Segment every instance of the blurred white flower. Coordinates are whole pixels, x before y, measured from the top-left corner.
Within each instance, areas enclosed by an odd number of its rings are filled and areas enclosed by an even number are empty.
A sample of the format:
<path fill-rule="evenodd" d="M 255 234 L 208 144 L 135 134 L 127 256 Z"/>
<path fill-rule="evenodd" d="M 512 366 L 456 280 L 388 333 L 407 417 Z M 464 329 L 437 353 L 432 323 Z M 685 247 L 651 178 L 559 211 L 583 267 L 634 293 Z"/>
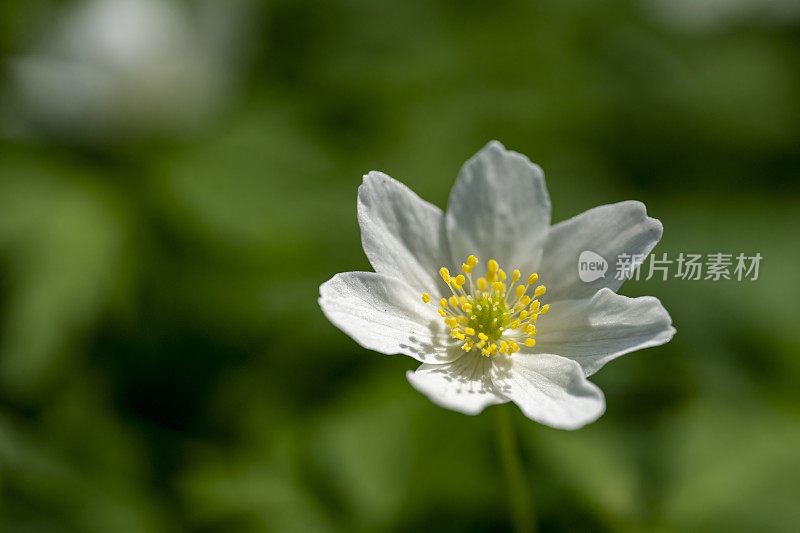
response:
<path fill-rule="evenodd" d="M 447 213 L 417 197 L 408 187 L 377 171 L 366 175 L 358 193 L 358 215 L 364 250 L 376 272 L 339 273 L 320 287 L 320 306 L 330 321 L 366 348 L 388 354 L 403 353 L 424 363 L 414 372 L 407 372 L 410 383 L 439 405 L 468 414 L 477 414 L 488 405 L 513 401 L 531 419 L 557 428 L 576 429 L 597 419 L 606 409 L 602 391 L 586 379 L 609 361 L 628 352 L 665 343 L 675 334 L 669 315 L 655 297 L 630 298 L 615 294 L 623 281 L 611 275 L 587 283 L 580 280 L 576 268 L 580 252 L 590 249 L 607 258 L 623 253 L 647 255 L 662 236 L 661 222 L 647 216 L 642 203 L 630 201 L 598 207 L 550 227 L 550 201 L 541 169 L 525 157 L 492 141 L 464 165 L 451 192 Z M 488 259 L 485 274 L 478 272 L 478 257 Z M 546 293 L 549 305 L 540 303 Z M 504 272 L 503 265 L 516 270 Z"/>
<path fill-rule="evenodd" d="M 800 0 L 642 0 L 646 9 L 652 12 L 655 17 L 668 24 L 681 29 L 692 31 L 712 31 L 736 24 L 760 24 L 773 25 L 792 24 L 800 14 Z"/>
<path fill-rule="evenodd" d="M 225 101 L 236 73 L 236 61 L 247 29 L 244 23 L 245 6 L 240 2 L 204 2 L 193 6 L 160 0 L 89 0 L 74 6 L 58 18 L 43 40 L 27 55 L 12 59 L 9 65 L 12 101 L 17 120 L 31 128 L 79 142 L 102 143 L 123 139 L 184 133 L 200 125 Z"/>

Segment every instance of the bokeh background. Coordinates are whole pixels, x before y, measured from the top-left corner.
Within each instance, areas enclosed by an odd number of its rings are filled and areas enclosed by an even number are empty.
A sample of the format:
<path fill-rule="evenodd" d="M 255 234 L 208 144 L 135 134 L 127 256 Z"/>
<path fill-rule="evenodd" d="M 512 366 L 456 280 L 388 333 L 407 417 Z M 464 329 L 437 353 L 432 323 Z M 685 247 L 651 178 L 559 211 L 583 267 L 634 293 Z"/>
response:
<path fill-rule="evenodd" d="M 416 365 L 407 357 L 370 354 L 327 322 L 317 307 L 318 286 L 338 271 L 367 270 L 355 217 L 356 190 L 366 170 L 381 169 L 443 208 L 460 165 L 491 138 L 527 155 L 545 169 L 556 222 L 600 204 L 638 198 L 665 226 L 658 252 L 763 254 L 758 281 L 641 281 L 625 284 L 622 294 L 659 296 L 679 330 L 672 343 L 617 359 L 592 378 L 607 393 L 608 411 L 599 421 L 575 433 L 549 429 L 511 412 L 537 523 L 542 531 L 800 531 L 800 246 L 800 4 L 797 0 L 451 1 L 327 1 L 219 2 L 2 0 L 0 15 L 0 531 L 505 531 L 512 527 L 492 411 L 471 418 L 435 406 L 408 385 L 403 373 Z"/>

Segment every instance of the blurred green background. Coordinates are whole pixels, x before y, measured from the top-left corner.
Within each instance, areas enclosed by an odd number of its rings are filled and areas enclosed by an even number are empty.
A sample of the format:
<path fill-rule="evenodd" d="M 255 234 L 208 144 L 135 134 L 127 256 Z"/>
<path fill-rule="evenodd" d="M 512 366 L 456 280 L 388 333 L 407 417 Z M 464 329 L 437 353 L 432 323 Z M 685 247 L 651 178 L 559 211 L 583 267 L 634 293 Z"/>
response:
<path fill-rule="evenodd" d="M 370 270 L 360 246 L 355 200 L 362 173 L 381 169 L 443 208 L 460 165 L 491 138 L 527 155 L 547 172 L 555 222 L 602 203 L 638 198 L 665 226 L 658 252 L 763 254 L 758 281 L 641 281 L 625 284 L 622 294 L 659 296 L 679 331 L 671 343 L 620 358 L 592 378 L 608 397 L 607 415 L 579 432 L 557 431 L 512 414 L 541 531 L 799 531 L 800 527 L 800 246 L 800 5 L 792 0 L 493 1 L 308 1 L 175 3 L 123 0 L 88 3 L 3 0 L 0 11 L 0 531 L 503 531 L 512 528 L 492 411 L 471 418 L 435 406 L 408 385 L 403 372 L 416 366 L 410 358 L 369 353 L 326 321 L 317 305 L 318 286 L 338 271 Z"/>

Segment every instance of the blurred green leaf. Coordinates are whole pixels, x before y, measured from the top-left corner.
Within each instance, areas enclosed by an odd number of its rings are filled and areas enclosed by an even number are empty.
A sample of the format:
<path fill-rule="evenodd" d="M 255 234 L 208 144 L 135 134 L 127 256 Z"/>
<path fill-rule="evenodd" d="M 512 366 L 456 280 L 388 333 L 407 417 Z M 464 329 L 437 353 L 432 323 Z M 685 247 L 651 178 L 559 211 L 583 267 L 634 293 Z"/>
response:
<path fill-rule="evenodd" d="M 6 392 L 25 397 L 34 397 L 61 370 L 68 367 L 76 338 L 98 319 L 112 292 L 121 284 L 125 223 L 118 208 L 103 189 L 79 178 L 77 169 L 58 169 L 51 165 L 43 165 L 28 158 L 11 158 L 3 161 L 0 173 L 6 176 L 0 183 L 0 241 L 9 260 L 10 290 L 4 303 L 4 327 L 0 351 L 0 379 Z"/>
<path fill-rule="evenodd" d="M 670 474 L 660 511 L 663 522 L 670 527 L 682 530 L 699 530 L 721 528 L 732 531 L 796 531 L 800 524 L 800 512 L 796 503 L 800 498 L 797 482 L 800 471 L 800 420 L 795 413 L 789 414 L 745 404 L 734 410 L 715 399 L 696 403 L 684 412 L 680 412 L 664 427 L 665 449 L 665 465 Z"/>

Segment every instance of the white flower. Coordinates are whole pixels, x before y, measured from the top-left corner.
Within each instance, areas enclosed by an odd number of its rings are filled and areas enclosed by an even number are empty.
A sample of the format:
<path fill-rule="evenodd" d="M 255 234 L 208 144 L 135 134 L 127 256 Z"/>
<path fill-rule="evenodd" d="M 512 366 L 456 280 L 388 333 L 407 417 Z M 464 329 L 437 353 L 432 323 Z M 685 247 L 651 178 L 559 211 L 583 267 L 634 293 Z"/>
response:
<path fill-rule="evenodd" d="M 187 133 L 201 125 L 226 99 L 235 75 L 236 52 L 231 44 L 245 29 L 242 19 L 245 9 L 239 2 L 215 3 L 204 2 L 190 6 L 159 0 L 86 0 L 63 9 L 30 52 L 9 62 L 11 92 L 16 119 L 30 128 L 43 130 L 49 134 L 83 142 L 102 144 L 122 139 Z"/>
<path fill-rule="evenodd" d="M 531 419 L 556 428 L 576 429 L 597 419 L 606 410 L 602 391 L 586 379 L 607 362 L 623 354 L 669 341 L 675 332 L 667 312 L 655 297 L 630 298 L 615 294 L 623 282 L 611 274 L 586 284 L 578 278 L 578 256 L 588 249 L 611 261 L 621 253 L 647 255 L 662 236 L 661 222 L 647 216 L 643 203 L 631 201 L 597 207 L 551 227 L 551 206 L 542 170 L 523 156 L 493 141 L 465 163 L 451 192 L 446 213 L 424 201 L 401 183 L 377 171 L 366 175 L 358 193 L 358 215 L 364 251 L 376 272 L 341 272 L 321 286 L 319 304 L 329 320 L 364 347 L 386 354 L 406 354 L 424 363 L 406 376 L 412 385 L 438 405 L 468 414 L 477 414 L 489 405 L 513 401 Z M 477 258 L 487 261 L 485 274 Z"/>

